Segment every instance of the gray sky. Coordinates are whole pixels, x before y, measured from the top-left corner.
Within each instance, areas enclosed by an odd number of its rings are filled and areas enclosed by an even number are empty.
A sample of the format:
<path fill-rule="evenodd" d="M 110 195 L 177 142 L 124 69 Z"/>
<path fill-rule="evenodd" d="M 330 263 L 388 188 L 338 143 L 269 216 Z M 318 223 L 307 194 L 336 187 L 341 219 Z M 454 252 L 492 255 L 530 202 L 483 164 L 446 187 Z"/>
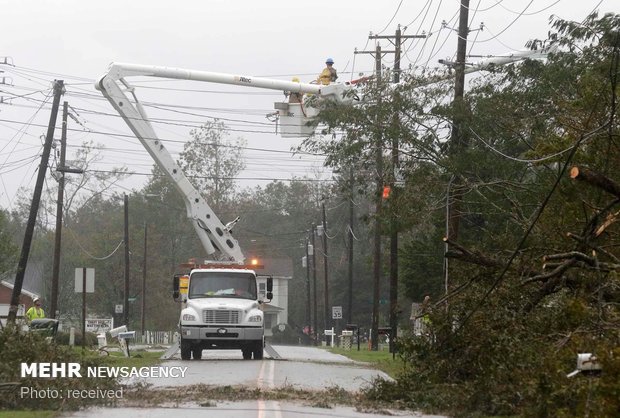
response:
<path fill-rule="evenodd" d="M 106 147 L 101 160 L 91 168 L 103 171 L 126 165 L 130 171 L 149 173 L 153 162 L 136 140 L 126 137 L 130 132 L 93 86 L 94 80 L 104 73 L 109 63 L 114 61 L 167 66 L 289 80 L 294 76 L 310 82 L 323 69 L 325 58 L 333 57 L 341 81 L 348 81 L 354 73 L 370 74 L 374 66 L 371 55 L 353 55 L 354 50 L 374 49 L 375 41 L 368 41 L 369 32 L 392 36 L 398 24 L 405 26 L 404 34 L 431 33 L 427 40 L 406 41 L 401 66 L 436 66 L 439 58 L 451 58 L 456 48 L 456 32 L 442 27 L 442 21 L 448 22 L 448 27 L 457 28 L 458 0 L 410 0 L 270 1 L 227 0 L 163 2 L 159 0 L 110 0 L 103 2 L 76 0 L 0 0 L 2 23 L 0 30 L 0 57 L 8 57 L 9 65 L 0 65 L 8 85 L 0 85 L 0 161 L 0 206 L 11 209 L 15 203 L 15 192 L 20 187 L 33 187 L 52 100 L 44 104 L 54 79 L 64 79 L 68 89 L 63 99 L 69 102 L 81 124 L 70 121 L 68 160 L 82 142 L 91 140 Z M 182 81 L 152 81 L 136 79 L 137 93 L 142 101 L 154 102 L 166 109 L 146 108 L 150 116 L 168 119 L 168 123 L 155 125 L 170 152 L 179 153 L 193 126 L 215 117 L 224 119 L 235 135 L 246 139 L 248 147 L 281 152 L 245 150 L 247 169 L 241 176 L 240 185 L 266 184 L 268 179 L 307 175 L 319 178 L 330 177 L 317 158 L 293 156 L 285 152 L 299 143 L 299 139 L 281 139 L 264 116 L 273 111 L 273 103 L 284 98 L 280 92 Z M 549 15 L 580 21 L 597 6 L 601 12 L 618 12 L 617 0 L 470 0 L 472 30 L 484 22 L 484 31 L 470 33 L 469 52 L 478 55 L 498 54 L 521 48 L 529 38 L 546 38 Z M 118 193 L 139 187 L 147 177 L 136 174 L 114 188 Z M 384 62 L 387 67 L 393 66 L 393 55 L 387 55 Z M 383 49 L 393 49 L 386 41 L 382 41 Z"/>

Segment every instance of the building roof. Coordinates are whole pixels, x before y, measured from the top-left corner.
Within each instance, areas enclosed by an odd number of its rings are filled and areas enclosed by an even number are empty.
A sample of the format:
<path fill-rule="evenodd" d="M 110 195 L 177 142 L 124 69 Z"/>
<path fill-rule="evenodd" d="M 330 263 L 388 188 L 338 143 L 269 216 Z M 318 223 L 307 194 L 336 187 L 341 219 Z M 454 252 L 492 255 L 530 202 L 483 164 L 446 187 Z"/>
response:
<path fill-rule="evenodd" d="M 37 298 L 35 297 L 40 297 L 40 295 L 38 295 L 25 289 L 22 286 L 21 293 L 22 294 L 31 298 L 32 299 Z M 1 282 L 0 280 L 0 284 L 12 290 L 14 288 L 14 284 L 4 280 L 2 280 Z"/>

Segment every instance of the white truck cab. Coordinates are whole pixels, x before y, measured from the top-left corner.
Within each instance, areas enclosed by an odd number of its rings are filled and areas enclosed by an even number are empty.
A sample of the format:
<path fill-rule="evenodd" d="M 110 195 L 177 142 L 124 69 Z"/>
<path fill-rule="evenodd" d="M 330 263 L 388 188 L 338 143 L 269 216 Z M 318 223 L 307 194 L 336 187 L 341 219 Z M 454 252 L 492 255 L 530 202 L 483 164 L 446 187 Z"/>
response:
<path fill-rule="evenodd" d="M 260 300 L 257 285 L 257 276 L 254 270 L 241 268 L 207 268 L 193 268 L 188 275 L 175 275 L 173 282 L 173 296 L 175 300 L 183 303 L 179 326 L 181 336 L 180 347 L 182 360 L 201 359 L 203 349 L 241 349 L 243 358 L 259 360 L 263 358 L 264 338 L 264 314 L 260 306 L 266 301 Z M 267 278 L 267 301 L 272 299 L 273 280 Z"/>

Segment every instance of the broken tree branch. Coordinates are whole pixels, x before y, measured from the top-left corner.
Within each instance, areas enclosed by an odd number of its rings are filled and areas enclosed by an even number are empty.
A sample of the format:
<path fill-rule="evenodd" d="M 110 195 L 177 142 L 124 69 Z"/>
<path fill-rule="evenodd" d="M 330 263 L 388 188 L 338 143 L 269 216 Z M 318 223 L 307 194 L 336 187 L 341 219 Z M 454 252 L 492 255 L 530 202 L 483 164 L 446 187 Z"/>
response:
<path fill-rule="evenodd" d="M 453 248 L 453 250 L 446 252 L 445 257 L 452 258 L 463 260 L 463 261 L 488 267 L 501 267 L 505 264 L 500 261 L 491 258 L 477 251 L 468 249 L 444 236 L 443 241 Z"/>
<path fill-rule="evenodd" d="M 616 256 L 602 248 L 593 244 L 583 237 L 569 232 L 566 235 L 566 236 L 592 249 L 599 253 L 603 254 L 608 257 L 612 259 L 615 263 L 620 263 L 620 260 Z"/>
<path fill-rule="evenodd" d="M 620 198 L 620 185 L 602 174 L 584 167 L 573 166 L 570 171 L 570 176 L 572 179 L 584 181 L 605 191 L 619 198 Z"/>
<path fill-rule="evenodd" d="M 546 281 L 550 279 L 561 275 L 576 263 L 576 260 L 571 258 L 558 265 L 555 269 L 547 273 L 538 274 L 523 281 L 522 284 L 523 285 L 538 281 Z"/>

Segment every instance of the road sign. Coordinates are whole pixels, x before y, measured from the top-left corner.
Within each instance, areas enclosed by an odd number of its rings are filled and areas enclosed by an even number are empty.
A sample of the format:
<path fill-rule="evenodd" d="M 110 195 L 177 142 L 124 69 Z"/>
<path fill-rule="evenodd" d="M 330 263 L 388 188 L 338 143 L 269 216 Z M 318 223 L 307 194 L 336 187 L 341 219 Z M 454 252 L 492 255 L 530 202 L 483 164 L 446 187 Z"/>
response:
<path fill-rule="evenodd" d="M 342 310 L 342 306 L 333 306 L 332 309 L 332 319 L 342 319 L 343 315 Z"/>
<path fill-rule="evenodd" d="M 82 293 L 83 281 L 83 271 L 86 270 L 86 293 L 94 293 L 95 285 L 95 268 L 75 268 L 75 293 Z"/>
<path fill-rule="evenodd" d="M 120 314 L 123 313 L 123 304 L 118 304 L 116 305 L 115 306 L 115 312 L 116 314 Z"/>
<path fill-rule="evenodd" d="M 110 331 L 113 327 L 113 318 L 86 318 L 86 331 L 89 332 L 100 333 L 104 333 Z"/>

